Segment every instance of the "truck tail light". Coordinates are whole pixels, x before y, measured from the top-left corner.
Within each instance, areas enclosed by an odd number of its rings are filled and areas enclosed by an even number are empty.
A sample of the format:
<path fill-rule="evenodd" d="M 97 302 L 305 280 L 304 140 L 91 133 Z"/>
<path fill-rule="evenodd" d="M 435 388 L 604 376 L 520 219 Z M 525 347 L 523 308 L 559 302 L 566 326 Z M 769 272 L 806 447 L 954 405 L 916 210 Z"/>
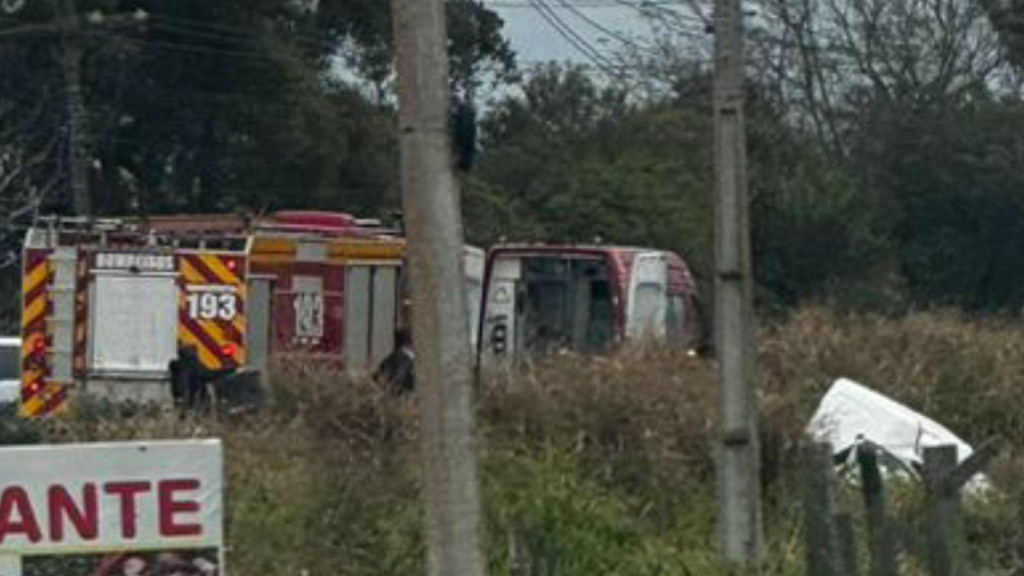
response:
<path fill-rule="evenodd" d="M 220 352 L 223 357 L 234 358 L 236 354 L 237 350 L 236 344 L 232 343 L 226 343 L 221 346 Z"/>
<path fill-rule="evenodd" d="M 43 388 L 43 383 L 40 381 L 35 381 L 28 385 L 25 389 L 24 394 L 25 397 L 33 396 L 39 393 Z"/>
<path fill-rule="evenodd" d="M 44 339 L 39 339 L 33 342 L 30 354 L 31 361 L 38 366 L 44 366 L 46 361 L 47 346 Z"/>

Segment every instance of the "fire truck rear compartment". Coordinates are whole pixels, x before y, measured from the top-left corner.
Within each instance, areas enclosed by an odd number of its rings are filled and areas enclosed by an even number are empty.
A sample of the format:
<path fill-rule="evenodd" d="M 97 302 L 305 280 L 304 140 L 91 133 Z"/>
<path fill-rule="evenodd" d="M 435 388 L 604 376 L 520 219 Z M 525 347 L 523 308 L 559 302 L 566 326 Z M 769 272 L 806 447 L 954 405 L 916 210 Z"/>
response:
<path fill-rule="evenodd" d="M 166 381 L 169 362 L 177 356 L 177 288 L 174 275 L 153 275 L 96 273 L 90 292 L 90 325 L 94 333 L 90 341 L 88 392 L 110 397 L 122 397 L 137 400 L 165 400 L 170 397 Z"/>

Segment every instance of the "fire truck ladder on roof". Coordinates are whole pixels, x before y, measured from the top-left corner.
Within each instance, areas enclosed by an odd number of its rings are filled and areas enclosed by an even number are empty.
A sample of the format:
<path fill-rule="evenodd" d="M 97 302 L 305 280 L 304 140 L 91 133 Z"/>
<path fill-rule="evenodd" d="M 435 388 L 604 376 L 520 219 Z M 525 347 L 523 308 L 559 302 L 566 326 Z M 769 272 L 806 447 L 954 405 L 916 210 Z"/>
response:
<path fill-rule="evenodd" d="M 51 229 L 60 230 L 77 230 L 86 231 L 117 230 L 126 228 L 126 223 L 123 219 L 115 218 L 97 218 L 74 216 L 47 215 L 38 217 L 37 221 Z"/>
<path fill-rule="evenodd" d="M 237 251 L 245 248 L 247 234 L 243 231 L 229 230 L 215 223 L 205 226 L 208 222 L 198 217 L 192 222 L 184 221 L 177 225 L 164 223 L 161 227 L 151 226 L 144 220 L 137 219 L 42 216 L 37 219 L 37 243 L 49 246 L 56 246 L 61 233 L 82 234 L 95 239 L 86 242 L 106 246 L 115 238 L 122 239 L 131 238 L 134 247 L 164 247 Z"/>
<path fill-rule="evenodd" d="M 53 247 L 60 244 L 61 235 L 66 233 L 76 235 L 92 235 L 101 239 L 101 243 L 105 243 L 105 235 L 109 233 L 122 232 L 135 232 L 135 228 L 128 225 L 123 219 L 107 218 L 72 217 L 55 215 L 39 216 L 35 222 L 30 238 L 27 244 L 38 247 L 48 246 Z"/>

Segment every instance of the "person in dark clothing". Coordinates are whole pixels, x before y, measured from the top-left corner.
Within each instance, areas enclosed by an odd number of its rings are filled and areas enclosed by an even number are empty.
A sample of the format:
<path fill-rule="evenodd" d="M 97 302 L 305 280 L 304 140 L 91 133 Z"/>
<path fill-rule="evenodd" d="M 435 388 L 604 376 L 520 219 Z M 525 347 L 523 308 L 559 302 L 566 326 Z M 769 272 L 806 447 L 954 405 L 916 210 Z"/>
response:
<path fill-rule="evenodd" d="M 179 346 L 178 357 L 170 363 L 171 389 L 175 405 L 183 410 L 194 410 L 203 407 L 206 403 L 209 395 L 208 385 L 216 379 L 232 374 L 235 370 L 212 370 L 205 368 L 199 358 L 197 348 L 193 345 Z"/>
<path fill-rule="evenodd" d="M 170 362 L 171 390 L 175 406 L 183 411 L 193 408 L 205 399 L 205 386 L 200 385 L 198 372 L 201 366 L 194 346 L 180 346 L 178 350 L 178 357 Z"/>
<path fill-rule="evenodd" d="M 373 379 L 394 395 L 399 396 L 412 392 L 415 388 L 414 375 L 414 357 L 411 334 L 408 329 L 402 328 L 395 332 L 395 345 L 393 350 L 381 363 L 373 374 Z"/>

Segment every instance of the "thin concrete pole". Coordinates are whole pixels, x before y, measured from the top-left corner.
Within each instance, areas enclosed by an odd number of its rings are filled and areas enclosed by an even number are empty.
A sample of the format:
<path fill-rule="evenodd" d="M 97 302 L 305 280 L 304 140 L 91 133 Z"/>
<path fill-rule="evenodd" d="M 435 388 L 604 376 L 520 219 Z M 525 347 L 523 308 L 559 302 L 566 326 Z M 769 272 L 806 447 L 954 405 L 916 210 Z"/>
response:
<path fill-rule="evenodd" d="M 425 521 L 428 569 L 429 576 L 482 576 L 486 569 L 481 545 L 482 517 L 477 465 L 470 342 L 464 286 L 463 239 L 458 189 L 453 172 L 448 129 L 449 107 L 447 44 L 444 0 L 392 0 L 396 44 L 400 117 L 403 202 L 407 226 L 408 256 L 412 289 L 412 327 L 416 357 L 416 380 L 422 426 Z"/>
<path fill-rule="evenodd" d="M 721 440 L 718 475 L 719 523 L 722 555 L 727 562 L 748 566 L 758 564 L 762 553 L 761 499 L 759 481 L 759 449 L 754 388 L 754 358 L 752 292 L 752 274 L 746 176 L 746 165 L 743 15 L 741 0 L 716 0 L 714 17 L 715 49 L 714 115 L 715 131 L 715 331 L 719 375 Z"/>
<path fill-rule="evenodd" d="M 68 138 L 67 142 L 68 150 L 69 180 L 72 204 L 76 216 L 89 216 L 91 212 L 91 201 L 88 184 L 88 159 L 85 129 L 86 123 L 86 115 L 82 85 L 82 67 L 84 52 L 80 29 L 81 22 L 77 12 L 76 0 L 63 0 L 60 4 L 60 12 L 65 32 L 63 42 L 62 65 L 65 83 Z"/>

